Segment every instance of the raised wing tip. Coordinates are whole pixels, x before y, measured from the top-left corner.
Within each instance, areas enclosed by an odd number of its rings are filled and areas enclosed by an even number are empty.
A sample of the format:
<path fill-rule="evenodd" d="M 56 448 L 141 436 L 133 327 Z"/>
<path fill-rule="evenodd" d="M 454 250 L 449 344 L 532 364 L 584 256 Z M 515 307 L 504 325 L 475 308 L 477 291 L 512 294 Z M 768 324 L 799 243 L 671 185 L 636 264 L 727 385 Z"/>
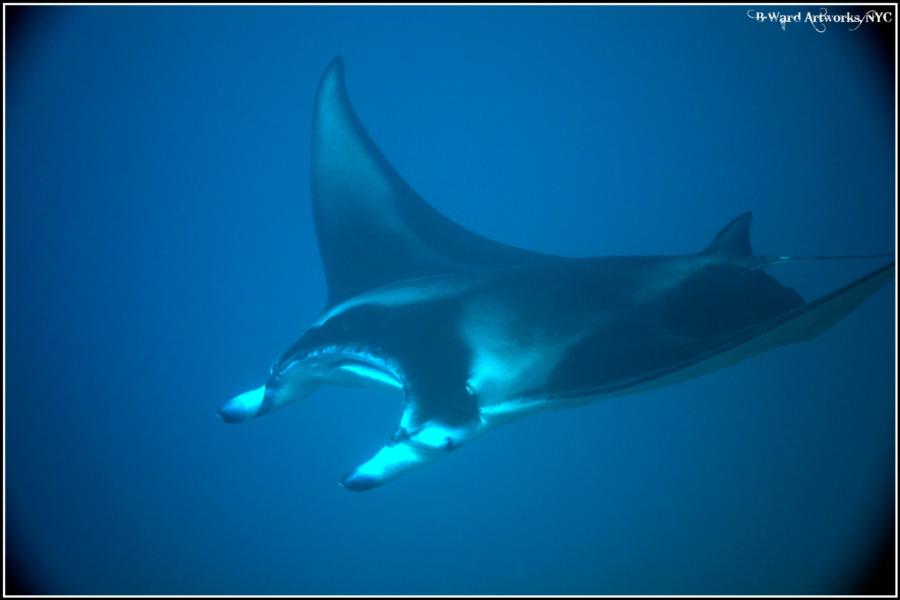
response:
<path fill-rule="evenodd" d="M 327 97 L 335 98 L 338 95 L 342 94 L 344 89 L 344 59 L 339 56 L 335 56 L 322 73 L 322 77 L 319 81 L 319 88 L 316 95 L 319 101 L 323 101 Z"/>
<path fill-rule="evenodd" d="M 322 80 L 323 83 L 327 81 L 334 81 L 338 82 L 343 79 L 344 69 L 344 59 L 340 56 L 335 56 L 328 64 L 323 73 Z"/>
<path fill-rule="evenodd" d="M 344 81 L 344 64 L 342 56 L 336 56 L 329 62 L 322 75 L 318 87 L 316 98 L 316 112 L 318 117 L 320 112 L 327 110 L 331 110 L 347 103 L 345 86 Z"/>
<path fill-rule="evenodd" d="M 342 56 L 338 55 L 333 58 L 328 65 L 325 72 L 330 72 L 334 71 L 341 75 L 344 67 L 344 61 Z"/>

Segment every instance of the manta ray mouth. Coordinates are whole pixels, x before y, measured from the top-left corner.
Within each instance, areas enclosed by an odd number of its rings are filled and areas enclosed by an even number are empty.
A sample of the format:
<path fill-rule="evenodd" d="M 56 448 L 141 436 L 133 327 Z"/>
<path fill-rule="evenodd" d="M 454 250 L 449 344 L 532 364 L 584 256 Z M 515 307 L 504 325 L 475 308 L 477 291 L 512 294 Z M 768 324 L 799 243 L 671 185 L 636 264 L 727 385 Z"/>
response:
<path fill-rule="evenodd" d="M 295 385 L 299 382 L 313 382 L 317 384 L 326 384 L 355 387 L 379 387 L 402 391 L 406 385 L 402 370 L 396 362 L 381 353 L 365 348 L 338 346 L 328 346 L 314 349 L 287 361 L 280 367 L 273 370 L 267 387 L 275 389 L 285 386 Z"/>

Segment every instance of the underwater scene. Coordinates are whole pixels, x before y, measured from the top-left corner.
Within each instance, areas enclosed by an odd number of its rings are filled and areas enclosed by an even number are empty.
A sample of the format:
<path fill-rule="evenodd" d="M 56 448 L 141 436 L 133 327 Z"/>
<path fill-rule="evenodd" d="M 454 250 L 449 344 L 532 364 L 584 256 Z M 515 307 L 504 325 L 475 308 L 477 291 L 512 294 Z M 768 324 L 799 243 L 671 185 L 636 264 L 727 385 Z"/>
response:
<path fill-rule="evenodd" d="M 11 594 L 499 595 L 894 594 L 896 550 L 896 75 L 894 6 L 314 6 L 5 6 L 4 592 Z"/>

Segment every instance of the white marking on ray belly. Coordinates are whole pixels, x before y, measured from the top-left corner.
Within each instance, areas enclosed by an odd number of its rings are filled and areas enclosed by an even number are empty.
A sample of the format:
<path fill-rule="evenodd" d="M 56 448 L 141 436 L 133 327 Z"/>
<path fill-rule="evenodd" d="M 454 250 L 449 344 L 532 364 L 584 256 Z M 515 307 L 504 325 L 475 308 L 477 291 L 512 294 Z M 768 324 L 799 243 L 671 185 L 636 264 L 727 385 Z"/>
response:
<path fill-rule="evenodd" d="M 514 399 L 502 401 L 482 406 L 479 411 L 481 419 L 486 425 L 494 425 L 509 419 L 516 418 L 542 410 L 549 408 L 550 400 L 541 398 L 539 399 Z"/>
<path fill-rule="evenodd" d="M 360 364 L 346 364 L 339 367 L 340 370 L 349 373 L 367 381 L 392 388 L 402 390 L 403 386 L 401 382 L 395 377 L 385 371 Z"/>
<path fill-rule="evenodd" d="M 570 346 L 591 332 L 590 326 L 577 329 L 554 326 L 553 319 L 539 327 L 523 322 L 518 316 L 503 307 L 483 301 L 472 304 L 466 312 L 461 324 L 462 335 L 472 352 L 473 358 L 466 387 L 477 396 L 482 415 L 489 417 L 524 410 L 523 401 L 514 400 L 528 389 L 541 385 L 563 357 Z"/>
<path fill-rule="evenodd" d="M 331 319 L 351 309 L 361 306 L 371 305 L 382 306 L 399 306 L 440 299 L 458 292 L 465 288 L 462 280 L 444 278 L 427 278 L 399 286 L 387 286 L 375 289 L 351 298 L 333 307 L 324 313 L 312 324 L 313 328 L 323 325 Z"/>

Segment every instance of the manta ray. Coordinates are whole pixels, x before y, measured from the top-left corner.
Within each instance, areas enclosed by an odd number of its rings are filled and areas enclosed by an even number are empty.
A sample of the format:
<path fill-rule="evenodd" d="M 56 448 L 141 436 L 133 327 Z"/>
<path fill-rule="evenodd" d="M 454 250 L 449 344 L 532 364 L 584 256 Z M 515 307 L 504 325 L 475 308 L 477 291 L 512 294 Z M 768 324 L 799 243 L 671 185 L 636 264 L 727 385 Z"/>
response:
<path fill-rule="evenodd" d="M 895 276 L 892 262 L 822 297 L 808 301 L 764 271 L 767 266 L 797 260 L 858 257 L 796 257 L 755 255 L 750 242 L 751 212 L 731 220 L 702 251 L 685 255 L 566 258 L 513 247 L 485 238 L 456 224 L 425 202 L 398 174 L 375 145 L 349 102 L 341 58 L 330 62 L 320 80 L 315 100 L 311 154 L 311 194 L 315 231 L 328 288 L 326 308 L 296 343 L 273 362 L 265 385 L 232 398 L 218 413 L 226 423 L 244 422 L 306 398 L 321 385 L 364 386 L 394 390 L 403 396 L 399 425 L 379 451 L 339 481 L 347 490 L 368 490 L 440 458 L 499 425 L 542 411 L 575 407 L 606 398 L 646 391 L 706 374 L 783 345 L 810 340 L 839 321 Z"/>

